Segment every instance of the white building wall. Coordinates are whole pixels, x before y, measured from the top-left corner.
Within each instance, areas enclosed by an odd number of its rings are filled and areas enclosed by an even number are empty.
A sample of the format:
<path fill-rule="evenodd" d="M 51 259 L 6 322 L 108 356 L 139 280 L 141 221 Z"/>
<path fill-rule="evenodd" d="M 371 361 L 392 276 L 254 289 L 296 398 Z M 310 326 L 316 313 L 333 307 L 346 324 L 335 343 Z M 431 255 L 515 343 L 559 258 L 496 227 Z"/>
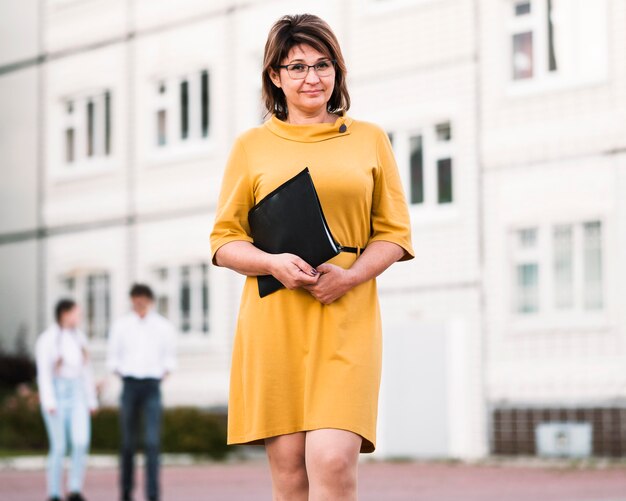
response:
<path fill-rule="evenodd" d="M 112 318 L 128 310 L 127 289 L 134 280 L 152 281 L 156 267 L 208 262 L 209 237 L 222 171 L 234 136 L 260 122 L 260 76 L 263 48 L 269 27 L 281 14 L 310 11 L 326 19 L 336 32 L 348 64 L 353 117 L 378 123 L 391 133 L 399 169 L 407 186 L 409 178 L 409 136 L 419 132 L 432 139 L 435 124 L 450 122 L 453 134 L 447 151 L 453 159 L 453 204 L 419 204 L 410 207 L 416 260 L 394 265 L 378 279 L 384 326 L 384 362 L 377 456 L 476 457 L 488 453 L 488 412 L 493 406 L 520 403 L 549 406 L 571 403 L 609 403 L 623 398 L 626 312 L 623 289 L 626 270 L 620 259 L 626 244 L 626 170 L 622 126 L 626 121 L 626 40 L 618 35 L 626 20 L 624 2 L 606 0 L 606 58 L 599 58 L 590 78 L 510 84 L 510 3 L 506 0 L 408 0 L 324 2 L 156 1 L 50 0 L 38 19 L 38 2 L 21 2 L 6 13 L 0 42 L 0 148 L 6 161 L 0 190 L 0 232 L 2 340 L 7 347 L 24 324 L 32 344 L 39 316 L 50 322 L 52 306 L 60 293 L 60 276 L 106 269 L 110 276 Z M 606 311 L 595 318 L 519 322 L 511 316 L 511 266 L 507 235 L 514 227 L 599 218 L 603 221 Z M 226 405 L 231 347 L 243 277 L 218 267 L 209 267 L 209 332 L 179 335 L 180 368 L 165 385 L 167 405 L 195 404 L 207 407 Z M 204 69 L 210 74 L 210 132 L 207 141 L 161 149 L 155 147 L 155 85 L 162 79 L 175 86 L 177 76 Z M 105 91 L 112 93 L 112 155 L 74 173 L 63 164 L 64 98 Z M 104 376 L 104 340 L 92 342 L 100 376 Z M 119 387 L 108 377 L 103 401 L 114 403 Z M 33 58 L 44 52 L 49 56 L 38 65 Z"/>
<path fill-rule="evenodd" d="M 385 330 L 385 365 L 381 395 L 379 456 L 474 456 L 484 454 L 484 420 L 481 413 L 480 328 L 476 137 L 474 114 L 476 96 L 472 2 L 464 1 L 453 7 L 445 1 L 391 2 L 383 10 L 372 1 L 306 3 L 220 2 L 69 2 L 58 0 L 45 3 L 45 49 L 52 55 L 44 68 L 45 134 L 42 141 L 46 160 L 42 199 L 44 224 L 52 230 L 45 255 L 46 319 L 62 290 L 60 276 L 108 270 L 113 318 L 128 310 L 127 289 L 132 280 L 151 281 L 155 268 L 207 261 L 209 253 L 208 239 L 224 163 L 235 135 L 261 122 L 259 100 L 262 51 L 269 27 L 281 14 L 310 11 L 324 17 L 334 28 L 347 58 L 353 117 L 379 123 L 392 133 L 403 180 L 408 181 L 408 134 L 430 130 L 438 123 L 449 121 L 453 128 L 454 207 L 411 207 L 416 260 L 393 266 L 379 281 Z M 243 278 L 221 268 L 210 267 L 210 332 L 179 335 L 180 368 L 164 386 L 167 405 L 196 404 L 207 407 L 226 405 L 230 351 Z M 211 94 L 209 139 L 201 144 L 161 149 L 154 147 L 155 85 L 159 82 L 202 69 L 209 70 Z M 63 162 L 65 111 L 62 99 L 107 90 L 112 94 L 112 155 L 86 168 L 69 169 Z M 106 378 L 103 393 L 104 403 L 114 403 L 120 388 L 114 378 Z M 92 341 L 97 371 L 104 378 L 104 339 Z M 406 347 L 420 348 L 413 358 L 399 365 L 393 354 Z M 428 386 L 429 368 L 443 375 L 440 393 Z M 406 413 L 397 409 L 406 387 L 414 387 Z M 437 426 L 438 442 L 426 442 L 428 426 Z M 395 385 L 404 374 L 415 380 L 413 386 Z M 409 449 L 401 447 L 405 434 L 412 437 Z M 428 366 L 429 353 L 439 353 L 435 363 Z"/>
<path fill-rule="evenodd" d="M 33 146 L 40 134 L 40 121 L 39 69 L 22 62 L 35 60 L 39 50 L 39 1 L 29 0 L 13 5 L 9 2 L 0 3 L 0 67 L 5 70 L 0 72 L 0 177 L 0 346 L 7 351 L 29 347 L 37 333 L 41 297 L 37 293 L 36 285 L 40 275 L 41 241 L 36 239 L 40 213 L 38 174 L 40 170 L 40 152 Z"/>
<path fill-rule="evenodd" d="M 481 75 L 481 154 L 484 168 L 485 286 L 487 293 L 487 378 L 486 391 L 490 405 L 543 407 L 574 406 L 612 406 L 624 401 L 626 385 L 624 367 L 626 334 L 624 288 L 626 270 L 622 259 L 626 237 L 624 218 L 624 125 L 626 117 L 626 76 L 622 62 L 626 54 L 626 43 L 619 34 L 626 19 L 626 7 L 622 1 L 594 2 L 600 11 L 606 6 L 606 31 L 590 45 L 596 48 L 606 44 L 606 61 L 598 60 L 603 69 L 590 81 L 581 75 L 566 82 L 538 80 L 527 85 L 511 83 L 507 23 L 507 3 L 499 0 L 481 1 Z M 540 315 L 521 319 L 512 312 L 513 274 L 508 234 L 513 228 L 537 226 L 550 231 L 551 225 L 564 222 L 579 223 L 591 220 L 601 220 L 603 234 L 602 249 L 605 308 L 597 314 Z M 549 298 L 552 291 L 543 287 L 540 292 Z"/>

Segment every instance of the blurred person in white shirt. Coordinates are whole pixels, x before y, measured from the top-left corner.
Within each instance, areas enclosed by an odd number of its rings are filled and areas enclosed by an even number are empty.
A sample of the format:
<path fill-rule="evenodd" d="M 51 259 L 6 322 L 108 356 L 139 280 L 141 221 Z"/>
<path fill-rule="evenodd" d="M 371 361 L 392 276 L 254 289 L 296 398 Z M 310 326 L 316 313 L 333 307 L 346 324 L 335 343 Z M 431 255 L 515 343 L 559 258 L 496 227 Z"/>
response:
<path fill-rule="evenodd" d="M 61 299 L 55 307 L 55 323 L 38 336 L 35 349 L 37 370 L 37 379 L 42 413 L 47 431 L 50 447 L 47 464 L 47 487 L 49 499 L 53 501 L 60 501 L 62 496 L 62 487 L 63 465 L 68 439 L 71 446 L 71 462 L 68 501 L 85 501 L 82 492 L 91 434 L 90 414 L 95 412 L 98 406 L 93 376 L 88 351 L 88 343 L 85 335 L 78 327 L 80 320 L 80 308 L 72 299 Z"/>
<path fill-rule="evenodd" d="M 158 501 L 160 494 L 159 469 L 160 435 L 162 408 L 160 384 L 176 366 L 176 338 L 174 326 L 154 309 L 154 295 L 150 287 L 144 284 L 134 284 L 130 291 L 132 310 L 114 322 L 110 331 L 108 344 L 107 367 L 122 378 L 123 386 L 120 402 L 120 425 L 122 438 L 120 487 L 122 501 L 131 501 L 134 487 L 134 458 L 138 433 L 140 416 L 144 415 L 144 450 L 146 458 L 146 495 L 149 501 Z"/>

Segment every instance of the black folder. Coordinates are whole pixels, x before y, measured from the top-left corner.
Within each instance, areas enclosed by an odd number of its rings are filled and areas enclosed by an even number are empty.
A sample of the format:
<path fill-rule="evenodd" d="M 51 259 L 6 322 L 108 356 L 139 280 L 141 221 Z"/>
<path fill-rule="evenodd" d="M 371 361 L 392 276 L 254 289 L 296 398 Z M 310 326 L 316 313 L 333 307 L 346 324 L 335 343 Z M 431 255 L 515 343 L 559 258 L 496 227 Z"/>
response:
<path fill-rule="evenodd" d="M 308 167 L 306 168 L 276 188 L 251 208 L 248 214 L 248 220 L 254 245 L 264 251 L 270 253 L 291 253 L 300 257 L 314 268 L 337 255 L 342 247 L 334 239 L 327 223 Z M 271 275 L 262 275 L 257 277 L 259 296 L 264 297 L 284 287 L 282 283 Z"/>

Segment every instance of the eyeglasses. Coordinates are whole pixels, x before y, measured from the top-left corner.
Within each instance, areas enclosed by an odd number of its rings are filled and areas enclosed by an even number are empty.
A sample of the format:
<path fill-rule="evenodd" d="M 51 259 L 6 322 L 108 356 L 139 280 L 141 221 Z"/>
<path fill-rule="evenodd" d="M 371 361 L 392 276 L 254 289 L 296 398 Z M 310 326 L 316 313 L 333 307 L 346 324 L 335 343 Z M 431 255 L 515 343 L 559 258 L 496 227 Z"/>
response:
<path fill-rule="evenodd" d="M 314 68 L 315 72 L 319 77 L 323 77 L 331 75 L 334 69 L 334 64 L 337 60 L 330 59 L 326 59 L 320 61 L 313 65 L 308 65 L 301 63 L 296 63 L 285 65 L 279 65 L 278 68 L 286 68 L 289 75 L 292 79 L 304 79 L 308 74 L 310 68 Z"/>

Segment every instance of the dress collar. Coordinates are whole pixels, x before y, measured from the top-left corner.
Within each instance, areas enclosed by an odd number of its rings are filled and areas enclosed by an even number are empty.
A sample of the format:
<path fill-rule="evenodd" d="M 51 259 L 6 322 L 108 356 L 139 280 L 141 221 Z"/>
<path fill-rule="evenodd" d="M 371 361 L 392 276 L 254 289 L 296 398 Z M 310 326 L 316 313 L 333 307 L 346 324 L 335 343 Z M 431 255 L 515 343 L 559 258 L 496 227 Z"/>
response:
<path fill-rule="evenodd" d="M 294 141 L 303 142 L 317 142 L 322 141 L 336 137 L 346 136 L 350 134 L 350 126 L 354 120 L 351 117 L 347 116 L 345 110 L 340 111 L 341 116 L 336 119 L 334 123 L 291 124 L 278 119 L 274 113 L 264 124 L 273 133 L 283 138 Z"/>

